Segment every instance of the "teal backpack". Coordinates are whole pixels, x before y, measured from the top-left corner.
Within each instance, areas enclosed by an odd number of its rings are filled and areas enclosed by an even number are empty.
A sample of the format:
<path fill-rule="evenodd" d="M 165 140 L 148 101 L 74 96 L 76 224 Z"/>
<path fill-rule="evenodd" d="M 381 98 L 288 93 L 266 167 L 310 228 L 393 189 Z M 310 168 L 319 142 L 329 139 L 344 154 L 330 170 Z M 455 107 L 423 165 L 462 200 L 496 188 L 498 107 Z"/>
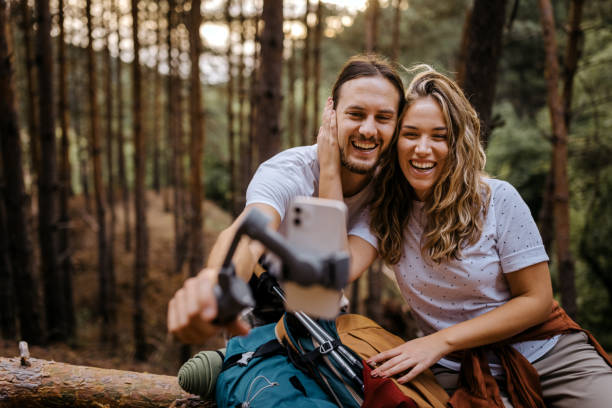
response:
<path fill-rule="evenodd" d="M 315 380 L 291 363 L 287 350 L 277 340 L 275 334 L 275 323 L 253 328 L 248 336 L 236 337 L 229 340 L 222 370 L 217 378 L 215 394 L 216 403 L 219 407 L 262 408 L 299 408 L 303 407 L 326 408 L 331 408 L 339 406 L 322 390 Z M 355 403 L 354 407 L 360 406 Z"/>

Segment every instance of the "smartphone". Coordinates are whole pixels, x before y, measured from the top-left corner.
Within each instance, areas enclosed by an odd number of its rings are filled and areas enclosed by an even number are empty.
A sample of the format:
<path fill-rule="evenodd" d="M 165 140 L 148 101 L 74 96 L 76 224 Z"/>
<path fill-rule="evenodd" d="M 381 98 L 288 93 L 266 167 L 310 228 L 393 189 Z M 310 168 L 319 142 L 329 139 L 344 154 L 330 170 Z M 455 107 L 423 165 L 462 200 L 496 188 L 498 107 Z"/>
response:
<path fill-rule="evenodd" d="M 290 205 L 285 226 L 285 231 L 288 242 L 297 247 L 307 252 L 323 255 L 341 251 L 348 253 L 347 227 L 347 208 L 344 203 L 336 200 L 300 196 L 295 198 Z M 305 312 L 311 316 L 329 319 L 333 319 L 338 315 L 343 304 L 343 292 L 318 285 L 302 286 L 287 279 L 283 285 L 287 300 L 286 305 L 288 310 Z"/>

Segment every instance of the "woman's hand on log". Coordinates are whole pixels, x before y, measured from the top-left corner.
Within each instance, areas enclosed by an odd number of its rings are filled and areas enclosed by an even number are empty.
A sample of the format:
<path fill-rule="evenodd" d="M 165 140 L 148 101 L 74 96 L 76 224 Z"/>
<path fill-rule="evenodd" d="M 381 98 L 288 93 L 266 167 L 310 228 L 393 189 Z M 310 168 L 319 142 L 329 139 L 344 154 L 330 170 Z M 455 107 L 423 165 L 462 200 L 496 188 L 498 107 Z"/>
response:
<path fill-rule="evenodd" d="M 212 323 L 217 315 L 217 304 L 213 289 L 217 281 L 218 272 L 214 269 L 206 268 L 195 277 L 187 279 L 182 287 L 178 290 L 170 301 L 168 307 L 167 324 L 169 333 L 175 335 L 181 342 L 189 344 L 196 344 L 200 343 L 224 330 L 233 335 L 243 335 L 248 333 L 249 327 L 246 323 L 238 318 L 226 326 L 219 326 Z"/>

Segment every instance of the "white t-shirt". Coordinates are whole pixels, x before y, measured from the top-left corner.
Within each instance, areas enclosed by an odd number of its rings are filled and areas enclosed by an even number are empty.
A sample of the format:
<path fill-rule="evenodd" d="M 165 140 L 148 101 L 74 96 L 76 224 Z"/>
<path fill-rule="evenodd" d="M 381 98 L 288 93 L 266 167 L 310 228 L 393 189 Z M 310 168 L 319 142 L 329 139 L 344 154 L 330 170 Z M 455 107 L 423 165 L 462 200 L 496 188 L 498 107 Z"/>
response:
<path fill-rule="evenodd" d="M 288 149 L 279 153 L 260 165 L 249 184 L 246 194 L 246 205 L 257 203 L 263 203 L 271 206 L 277 211 L 281 218 L 281 232 L 285 227 L 285 216 L 291 202 L 296 196 L 318 196 L 319 179 L 320 171 L 317 153 L 317 144 L 309 146 L 304 146 Z M 348 209 L 348 218 L 347 229 L 349 235 L 357 235 L 364 234 L 363 239 L 370 234 L 369 231 L 353 232 L 352 227 L 367 203 L 371 189 L 369 184 L 358 193 L 350 197 L 345 197 L 344 201 Z"/>
<path fill-rule="evenodd" d="M 481 236 L 476 244 L 462 249 L 462 260 L 452 260 L 438 264 L 424 260 L 420 250 L 425 219 L 422 202 L 415 201 L 409 222 L 404 232 L 404 244 L 401 260 L 393 269 L 402 294 L 410 306 L 418 325 L 425 335 L 429 334 L 485 313 L 507 302 L 511 297 L 508 284 L 504 275 L 541 262 L 548 260 L 540 235 L 529 209 L 514 187 L 505 181 L 485 179 L 491 189 L 491 197 Z M 531 363 L 553 347 L 559 337 L 546 340 L 525 342 L 514 345 Z M 355 229 L 361 230 L 359 236 L 364 237 L 363 230 L 369 230 L 369 216 L 364 210 Z M 442 358 L 438 363 L 454 370 L 459 370 L 459 363 Z M 377 248 L 376 239 L 371 233 L 366 240 Z M 492 375 L 499 375 L 498 367 L 491 363 Z"/>

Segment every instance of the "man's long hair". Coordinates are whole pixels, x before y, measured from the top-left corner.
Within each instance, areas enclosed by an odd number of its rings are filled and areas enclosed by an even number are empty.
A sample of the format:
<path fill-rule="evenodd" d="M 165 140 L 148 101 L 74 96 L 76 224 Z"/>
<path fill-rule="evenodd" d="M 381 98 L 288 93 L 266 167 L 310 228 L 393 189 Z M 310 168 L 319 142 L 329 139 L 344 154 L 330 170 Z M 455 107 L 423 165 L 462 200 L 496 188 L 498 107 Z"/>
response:
<path fill-rule="evenodd" d="M 461 249 L 466 245 L 473 245 L 480 238 L 483 221 L 490 195 L 490 189 L 483 179 L 486 157 L 479 140 L 480 124 L 477 114 L 456 83 L 427 65 L 419 65 L 409 70 L 417 73 L 407 88 L 406 103 L 401 113 L 390 147 L 382 159 L 379 172 L 374 181 L 374 200 L 370 208 L 372 230 L 379 240 L 379 253 L 384 260 L 391 264 L 399 263 L 403 248 L 403 233 L 410 219 L 413 200 L 417 200 L 417 195 L 404 176 L 398 161 L 397 143 L 403 119 L 410 106 L 418 99 L 430 96 L 440 105 L 448 130 L 448 144 L 449 150 L 445 165 L 429 196 L 425 198 L 424 207 L 426 222 L 421 240 L 421 254 L 436 263 L 461 257 Z"/>
<path fill-rule="evenodd" d="M 403 83 L 396 68 L 386 59 L 376 54 L 367 54 L 365 55 L 355 55 L 348 60 L 341 69 L 333 86 L 332 92 L 333 105 L 336 109 L 342 85 L 348 81 L 362 77 L 369 77 L 380 76 L 388 80 L 398 91 L 399 99 L 398 114 L 404 108 L 404 90 Z"/>

